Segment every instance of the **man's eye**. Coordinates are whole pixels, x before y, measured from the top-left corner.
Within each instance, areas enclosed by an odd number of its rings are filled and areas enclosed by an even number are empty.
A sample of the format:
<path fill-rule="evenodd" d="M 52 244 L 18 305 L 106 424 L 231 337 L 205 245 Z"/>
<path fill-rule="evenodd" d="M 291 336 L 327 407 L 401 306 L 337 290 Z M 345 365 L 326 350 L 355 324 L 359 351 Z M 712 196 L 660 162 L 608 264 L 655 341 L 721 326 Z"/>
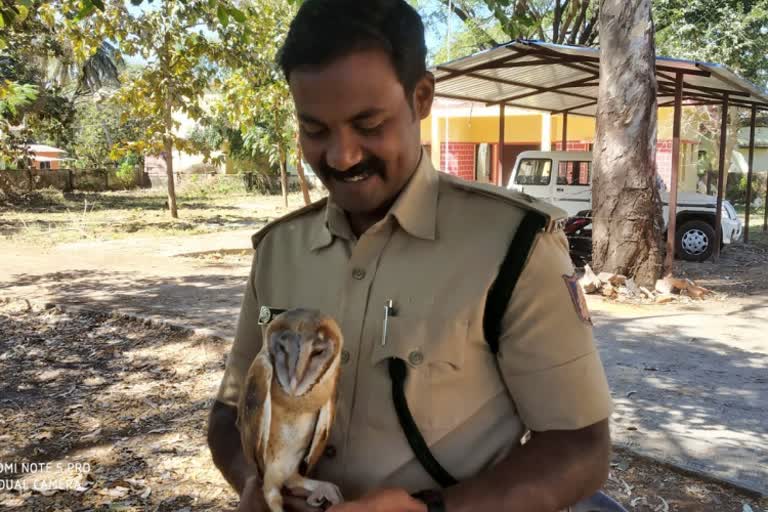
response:
<path fill-rule="evenodd" d="M 379 123 L 378 125 L 372 126 L 358 126 L 357 129 L 362 135 L 368 136 L 377 135 L 381 133 L 384 123 Z"/>
<path fill-rule="evenodd" d="M 324 135 L 325 131 L 323 128 L 309 128 L 305 126 L 301 126 L 301 130 L 304 135 L 310 138 L 318 138 Z"/>

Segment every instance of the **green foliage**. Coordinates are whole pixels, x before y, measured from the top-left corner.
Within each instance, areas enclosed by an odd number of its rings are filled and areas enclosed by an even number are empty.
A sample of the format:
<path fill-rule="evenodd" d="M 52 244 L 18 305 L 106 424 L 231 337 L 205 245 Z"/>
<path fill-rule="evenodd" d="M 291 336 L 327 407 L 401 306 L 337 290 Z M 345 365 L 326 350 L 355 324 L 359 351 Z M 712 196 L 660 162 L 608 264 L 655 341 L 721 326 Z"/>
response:
<path fill-rule="evenodd" d="M 286 35 L 290 21 L 295 14 L 296 8 L 284 0 L 262 0 L 247 7 L 244 11 L 249 20 L 259 20 L 244 24 L 239 33 L 225 33 L 223 43 L 233 55 L 240 56 L 237 65 L 231 65 L 225 75 L 217 82 L 222 93 L 214 108 L 216 115 L 226 120 L 227 127 L 240 133 L 242 142 L 242 150 L 238 155 L 258 159 L 265 156 L 273 170 L 295 158 L 295 144 L 297 128 L 293 103 L 286 83 L 275 62 L 276 53 Z"/>
<path fill-rule="evenodd" d="M 10 102 L 0 98 L 0 116 L 8 126 L 2 136 L 4 149 L 18 153 L 25 144 L 31 141 L 67 148 L 73 143 L 76 103 L 103 86 L 116 84 L 119 59 L 110 45 L 102 40 L 87 44 L 79 37 L 73 20 L 76 7 L 74 0 L 29 1 L 25 0 L 4 0 L 0 7 L 3 28 L 0 43 L 0 97 L 10 95 Z M 14 126 L 12 137 L 10 126 Z M 13 99 L 21 99 L 20 103 Z"/>
<path fill-rule="evenodd" d="M 20 108 L 29 105 L 37 98 L 38 90 L 36 86 L 31 84 L 21 84 L 3 79 L 0 83 L 0 169 L 17 166 L 16 162 L 25 157 L 25 150 L 23 144 L 23 138 L 13 131 L 11 120 L 16 117 Z"/>
<path fill-rule="evenodd" d="M 474 53 L 514 39 L 535 39 L 563 44 L 596 46 L 598 41 L 598 12 L 599 0 L 561 0 L 557 2 L 553 0 L 450 0 L 410 0 L 422 16 L 431 39 L 443 41 L 440 46 L 431 50 L 430 61 L 435 64 Z M 446 38 L 449 21 L 451 25 L 450 38 Z"/>
<path fill-rule="evenodd" d="M 13 117 L 17 116 L 19 108 L 30 104 L 38 98 L 38 87 L 33 84 L 21 84 L 17 82 L 7 80 L 3 80 L 0 84 L 0 117 L 6 118 L 6 116 Z"/>
<path fill-rule="evenodd" d="M 656 22 L 656 44 L 658 53 L 675 57 L 721 64 L 764 88 L 768 87 L 768 0 L 655 0 L 652 5 Z"/>
<path fill-rule="evenodd" d="M 732 202 L 739 205 L 746 205 L 747 180 L 747 173 L 729 173 L 726 188 L 726 197 Z M 756 198 L 764 196 L 766 188 L 766 174 L 756 173 L 753 175 L 752 188 L 752 201 Z"/>
<path fill-rule="evenodd" d="M 139 156 L 133 153 L 130 153 L 124 157 L 118 166 L 115 176 L 120 185 L 125 188 L 130 188 L 136 184 L 137 176 L 137 170 L 140 165 L 140 161 Z"/>
<path fill-rule="evenodd" d="M 77 104 L 75 117 L 73 141 L 68 148 L 77 160 L 77 166 L 86 168 L 101 167 L 114 163 L 127 154 L 132 154 L 128 148 L 142 133 L 145 127 L 141 120 L 124 115 L 125 109 L 115 101 L 109 98 L 101 100 L 90 98 Z"/>

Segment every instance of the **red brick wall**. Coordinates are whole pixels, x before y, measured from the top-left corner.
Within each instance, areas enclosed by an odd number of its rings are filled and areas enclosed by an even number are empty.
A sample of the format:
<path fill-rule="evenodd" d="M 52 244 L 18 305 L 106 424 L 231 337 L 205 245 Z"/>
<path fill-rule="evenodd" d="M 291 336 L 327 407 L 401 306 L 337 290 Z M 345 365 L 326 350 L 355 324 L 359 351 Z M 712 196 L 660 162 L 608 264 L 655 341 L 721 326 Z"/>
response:
<path fill-rule="evenodd" d="M 568 140 L 566 146 L 568 151 L 589 151 L 591 142 L 587 141 L 572 141 Z M 560 151 L 562 147 L 562 142 L 555 142 L 553 149 L 555 151 Z"/>
<path fill-rule="evenodd" d="M 441 170 L 447 173 L 455 175 L 463 179 L 471 181 L 475 181 L 475 143 L 468 143 L 451 142 L 447 143 L 441 143 L 440 158 L 440 166 Z"/>
<path fill-rule="evenodd" d="M 665 183 L 669 190 L 671 177 L 672 159 L 672 140 L 657 140 L 656 155 L 657 173 Z"/>

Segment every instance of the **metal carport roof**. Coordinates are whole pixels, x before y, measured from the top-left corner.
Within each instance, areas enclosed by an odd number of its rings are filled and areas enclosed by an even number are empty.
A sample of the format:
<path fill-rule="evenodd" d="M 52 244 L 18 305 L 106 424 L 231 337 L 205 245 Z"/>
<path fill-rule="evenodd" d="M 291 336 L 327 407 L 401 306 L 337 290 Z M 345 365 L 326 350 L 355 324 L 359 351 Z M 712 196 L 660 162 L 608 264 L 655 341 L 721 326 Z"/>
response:
<path fill-rule="evenodd" d="M 594 48 L 566 46 L 530 40 L 516 40 L 488 50 L 436 66 L 433 70 L 437 82 L 436 95 L 442 97 L 544 111 L 556 114 L 566 113 L 578 115 L 595 116 L 599 81 L 599 50 Z M 707 104 L 720 105 L 727 98 L 729 105 L 747 108 L 754 106 L 759 110 L 768 110 L 768 93 L 720 65 L 660 57 L 656 57 L 656 70 L 659 106 L 674 106 L 675 78 L 678 73 L 683 73 L 683 98 L 686 104 Z"/>

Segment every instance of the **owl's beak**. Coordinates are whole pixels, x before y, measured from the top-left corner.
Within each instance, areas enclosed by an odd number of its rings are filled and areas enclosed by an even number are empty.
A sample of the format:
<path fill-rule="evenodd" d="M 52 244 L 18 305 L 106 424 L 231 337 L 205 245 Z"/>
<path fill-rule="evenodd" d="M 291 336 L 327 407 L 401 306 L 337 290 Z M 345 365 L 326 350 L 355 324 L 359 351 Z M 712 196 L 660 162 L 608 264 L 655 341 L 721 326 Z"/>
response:
<path fill-rule="evenodd" d="M 290 385 L 292 394 L 295 395 L 300 381 L 304 379 L 305 374 L 309 365 L 311 353 L 311 346 L 308 350 L 307 347 L 302 347 L 297 360 L 295 370 L 291 378 Z"/>

